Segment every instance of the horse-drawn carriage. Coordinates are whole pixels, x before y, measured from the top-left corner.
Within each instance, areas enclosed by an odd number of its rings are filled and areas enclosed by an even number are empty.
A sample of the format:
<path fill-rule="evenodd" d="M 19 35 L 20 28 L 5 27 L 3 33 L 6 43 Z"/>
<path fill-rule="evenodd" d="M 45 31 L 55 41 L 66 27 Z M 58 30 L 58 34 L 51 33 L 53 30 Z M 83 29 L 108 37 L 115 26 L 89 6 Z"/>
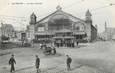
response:
<path fill-rule="evenodd" d="M 55 55 L 56 53 L 56 48 L 54 47 L 49 46 L 45 45 L 41 47 L 43 48 L 43 53 L 46 55 Z"/>

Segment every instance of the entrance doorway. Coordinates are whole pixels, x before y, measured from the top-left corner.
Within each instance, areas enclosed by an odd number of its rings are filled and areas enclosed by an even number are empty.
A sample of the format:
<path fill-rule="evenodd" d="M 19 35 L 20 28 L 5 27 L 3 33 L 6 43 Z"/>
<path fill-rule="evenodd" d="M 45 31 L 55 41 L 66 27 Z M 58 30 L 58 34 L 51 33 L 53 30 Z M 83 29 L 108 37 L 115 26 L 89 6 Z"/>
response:
<path fill-rule="evenodd" d="M 72 37 L 54 37 L 54 45 L 58 47 L 74 47 L 75 46 L 74 43 L 74 38 Z"/>

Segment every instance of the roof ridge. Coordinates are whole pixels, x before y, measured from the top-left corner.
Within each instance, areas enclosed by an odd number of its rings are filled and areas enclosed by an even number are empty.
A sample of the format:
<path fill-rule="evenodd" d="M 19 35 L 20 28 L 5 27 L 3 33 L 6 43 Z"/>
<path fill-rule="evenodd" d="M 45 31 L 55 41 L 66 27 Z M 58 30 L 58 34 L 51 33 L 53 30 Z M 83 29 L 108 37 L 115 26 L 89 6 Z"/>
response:
<path fill-rule="evenodd" d="M 48 15 L 36 22 L 37 23 L 38 23 L 52 15 L 59 11 L 60 10 L 57 10 L 52 13 Z M 62 12 L 70 16 L 71 16 L 76 19 L 80 20 L 84 22 L 84 20 L 72 15 L 72 14 L 66 12 L 62 10 L 61 9 Z"/>
<path fill-rule="evenodd" d="M 63 11 L 64 13 L 69 15 L 82 21 L 84 21 L 84 20 L 72 15 L 73 14 L 68 13 Z"/>
<path fill-rule="evenodd" d="M 39 20 L 37 23 L 38 23 L 52 15 L 58 11 L 57 9 L 56 11 L 55 11 L 52 13 Z"/>

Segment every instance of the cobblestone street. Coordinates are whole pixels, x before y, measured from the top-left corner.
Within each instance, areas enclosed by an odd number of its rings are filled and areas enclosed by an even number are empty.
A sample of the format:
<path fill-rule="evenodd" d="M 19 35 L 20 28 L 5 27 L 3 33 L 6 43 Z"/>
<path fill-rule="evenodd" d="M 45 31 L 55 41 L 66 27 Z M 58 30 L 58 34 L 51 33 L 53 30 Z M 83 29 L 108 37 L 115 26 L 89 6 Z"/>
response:
<path fill-rule="evenodd" d="M 10 73 L 10 66 L 8 65 L 8 61 L 12 53 L 16 54 L 15 55 L 15 57 L 17 64 L 15 65 L 16 69 L 16 72 L 14 73 L 36 73 L 35 68 L 35 55 L 38 54 L 41 60 L 40 67 L 41 73 L 77 73 L 75 72 L 80 73 L 115 73 L 115 48 L 115 42 L 110 41 L 108 42 L 99 42 L 84 44 L 79 44 L 79 46 L 74 48 L 67 48 L 65 47 L 61 48 L 57 48 L 57 52 L 58 54 L 54 56 L 45 56 L 39 48 L 40 47 L 28 48 L 19 48 L 4 50 L 0 50 L 0 73 Z M 72 66 L 71 64 L 72 70 L 68 72 L 66 69 L 66 54 L 70 55 L 71 58 L 72 56 Z"/>

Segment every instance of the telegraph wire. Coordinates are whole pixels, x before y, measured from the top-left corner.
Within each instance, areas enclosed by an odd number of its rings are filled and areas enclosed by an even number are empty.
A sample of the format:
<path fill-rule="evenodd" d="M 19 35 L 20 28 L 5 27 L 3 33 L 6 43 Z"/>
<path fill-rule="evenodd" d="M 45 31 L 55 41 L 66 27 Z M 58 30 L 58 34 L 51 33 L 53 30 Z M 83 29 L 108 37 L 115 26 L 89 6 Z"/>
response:
<path fill-rule="evenodd" d="M 97 10 L 98 10 L 109 7 L 115 5 L 115 4 L 111 3 L 110 4 L 102 6 L 97 8 L 89 9 L 91 12 L 93 12 Z M 86 13 L 84 11 L 82 12 L 78 12 L 75 14 L 81 14 Z M 92 13 L 93 15 L 93 16 L 98 14 L 100 13 Z"/>
<path fill-rule="evenodd" d="M 3 19 L 6 19 L 16 21 L 19 19 L 22 19 L 20 20 L 26 22 L 27 20 L 27 18 L 25 17 L 12 16 L 4 15 L 0 15 L 2 18 L 3 16 Z M 94 11 L 108 7 L 115 5 L 114 3 L 110 3 L 110 4 L 100 7 L 92 9 L 90 9 L 90 11 Z M 71 4 L 63 8 L 63 9 L 67 9 L 67 8 L 71 7 L 77 3 L 78 4 L 79 3 L 81 3 L 86 0 L 82 0 L 80 1 L 78 3 L 78 1 Z M 46 13 L 39 16 L 37 17 L 42 17 L 51 13 L 51 12 L 47 13 Z M 85 12 L 79 12 L 80 14 Z M 77 14 L 78 14 L 78 13 L 77 12 Z M 6 18 L 4 18 L 4 17 L 5 17 Z M 10 18 L 9 19 L 9 17 L 10 17 Z"/>
<path fill-rule="evenodd" d="M 91 11 L 95 11 L 96 10 L 105 8 L 115 5 L 115 4 L 111 3 L 110 4 L 100 7 L 93 9 L 89 10 Z"/>
<path fill-rule="evenodd" d="M 65 9 L 66 9 L 76 4 L 82 3 L 82 2 L 86 0 L 79 0 L 81 1 L 77 1 L 65 7 L 62 8 Z M 48 12 L 50 13 L 47 13 L 37 16 L 39 18 L 40 17 L 44 17 L 46 14 L 46 16 L 50 14 L 52 12 Z M 60 5 L 60 4 L 59 3 L 59 5 Z"/>
<path fill-rule="evenodd" d="M 93 11 L 115 5 L 115 4 L 111 3 L 110 4 L 100 7 L 93 9 L 90 10 Z M 26 17 L 8 16 L 8 15 L 0 15 L 0 16 L 3 16 L 3 17 L 13 17 L 13 18 L 17 18 L 18 19 L 18 18 L 25 19 Z M 66 9 L 72 6 L 72 5 L 74 5 L 74 3 L 71 4 L 71 5 L 69 5 L 63 8 L 63 9 Z M 49 14 L 49 13 L 46 13 L 39 16 L 39 17 L 42 17 L 43 15 Z M 81 0 L 81 1 L 84 1 L 84 0 Z M 76 2 L 75 3 L 76 4 Z M 80 1 L 79 2 L 80 2 Z M 51 13 L 51 12 L 50 13 Z"/>
<path fill-rule="evenodd" d="M 90 9 L 90 11 L 94 11 L 98 10 L 112 6 L 114 6 L 115 4 L 113 3 L 109 3 L 111 4 L 105 5 L 101 7 Z M 72 4 L 65 7 L 62 9 L 67 9 L 69 7 L 73 6 L 74 4 L 73 2 Z M 43 17 L 43 15 L 44 15 L 48 14 L 46 15 L 50 14 L 48 13 L 41 15 L 38 17 Z M 76 14 L 81 14 L 85 12 L 80 12 Z M 81 0 L 83 1 L 85 0 Z M 76 4 L 76 3 L 75 2 L 75 4 Z M 50 11 L 50 13 L 51 13 L 51 12 Z"/>
<path fill-rule="evenodd" d="M 76 4 L 83 2 L 84 0 L 77 1 L 65 7 L 63 9 L 66 9 Z M 0 16 L 3 16 L 3 17 L 13 17 L 13 18 L 17 18 L 18 19 L 18 18 L 26 18 L 26 17 L 8 16 L 8 15 L 0 15 Z M 46 15 L 50 13 L 45 13 L 45 14 L 40 15 L 39 17 L 43 17 L 43 15 Z M 51 12 L 50 12 L 51 13 Z"/>
<path fill-rule="evenodd" d="M 14 16 L 4 15 L 0 15 L 0 16 L 7 17 L 19 18 L 25 18 L 27 17 L 22 17 Z"/>

